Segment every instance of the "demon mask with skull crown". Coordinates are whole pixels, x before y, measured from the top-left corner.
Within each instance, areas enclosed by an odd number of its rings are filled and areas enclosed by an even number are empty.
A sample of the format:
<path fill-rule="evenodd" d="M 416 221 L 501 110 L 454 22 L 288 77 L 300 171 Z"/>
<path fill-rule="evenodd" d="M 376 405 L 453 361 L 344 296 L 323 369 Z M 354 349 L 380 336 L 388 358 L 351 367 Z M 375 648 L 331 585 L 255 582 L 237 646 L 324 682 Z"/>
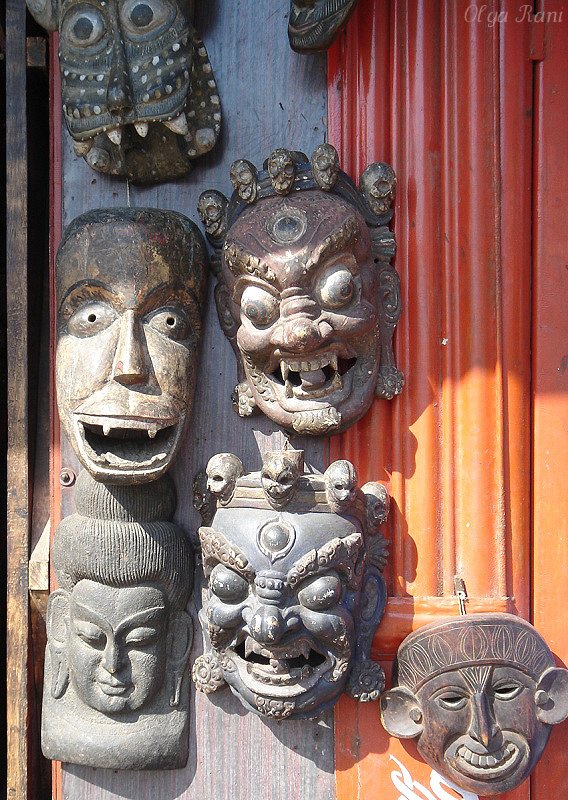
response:
<path fill-rule="evenodd" d="M 389 496 L 380 483 L 369 483 L 358 489 L 356 472 L 349 462 L 334 461 L 323 475 L 304 472 L 303 451 L 287 450 L 266 454 L 261 472 L 244 474 L 239 460 L 232 454 L 218 454 L 208 463 L 207 484 L 214 501 L 212 511 L 199 531 L 206 582 L 200 615 L 206 650 L 194 663 L 193 677 L 198 689 L 209 694 L 228 684 L 246 708 L 273 719 L 314 717 L 333 705 L 344 690 L 363 702 L 376 699 L 385 684 L 382 669 L 369 658 L 372 638 L 384 611 L 386 594 L 382 571 L 386 558 L 386 545 L 378 527 L 388 514 Z"/>
<path fill-rule="evenodd" d="M 355 8 L 359 0 L 291 0 L 288 27 L 288 34 L 290 45 L 295 52 L 302 53 L 311 53 L 327 49 L 333 42 Z"/>
<path fill-rule="evenodd" d="M 151 183 L 178 178 L 189 171 L 192 160 L 211 150 L 219 136 L 221 120 L 219 95 L 207 53 L 192 24 L 192 0 L 28 0 L 27 5 L 38 22 L 50 31 L 59 30 L 59 53 L 64 117 L 77 154 L 83 157 L 92 168 L 106 174 L 125 176 L 135 183 Z"/>
<path fill-rule="evenodd" d="M 393 676 L 395 686 L 381 697 L 381 714 L 384 728 L 397 738 L 416 738 L 418 750 L 428 764 L 459 787 L 483 796 L 498 794 L 512 790 L 528 777 L 541 756 L 553 726 L 568 717 L 568 670 L 555 667 L 554 658 L 543 639 L 529 623 L 512 614 L 471 614 L 448 622 L 428 625 L 409 635 L 400 646 Z"/>
<path fill-rule="evenodd" d="M 113 483 L 142 482 L 155 479 L 168 468 L 180 445 L 191 412 L 206 286 L 206 257 L 204 244 L 198 228 L 183 215 L 168 211 L 121 208 L 89 212 L 76 219 L 66 231 L 57 256 L 56 277 L 58 307 L 58 340 L 56 362 L 56 380 L 59 412 L 63 428 L 83 466 L 97 479 Z"/>
<path fill-rule="evenodd" d="M 221 327 L 231 342 L 237 358 L 239 379 L 233 398 L 241 417 L 258 409 L 279 425 L 297 432 L 315 435 L 342 431 L 358 420 L 370 407 L 374 394 L 390 399 L 402 390 L 403 378 L 395 366 L 392 341 L 401 306 L 398 275 L 389 262 L 395 253 L 394 235 L 389 228 L 396 182 L 392 168 L 382 163 L 370 164 L 361 176 L 360 191 L 340 168 L 336 150 L 326 143 L 317 148 L 310 162 L 304 154 L 281 149 L 272 153 L 260 173 L 245 159 L 234 163 L 230 176 L 235 190 L 230 201 L 217 191 L 207 191 L 200 196 L 199 209 L 210 243 L 217 249 L 212 261 L 219 275 L 215 295 Z"/>
<path fill-rule="evenodd" d="M 120 769 L 156 769 L 184 767 L 188 753 L 189 682 L 186 668 L 193 635 L 192 621 L 184 610 L 192 591 L 194 555 L 183 532 L 171 521 L 175 508 L 175 493 L 168 475 L 147 486 L 110 486 L 95 481 L 84 470 L 77 481 L 76 494 L 77 513 L 64 519 L 56 531 L 53 548 L 53 561 L 60 588 L 51 594 L 48 601 L 46 663 L 42 720 L 42 748 L 48 758 L 97 767 Z"/>

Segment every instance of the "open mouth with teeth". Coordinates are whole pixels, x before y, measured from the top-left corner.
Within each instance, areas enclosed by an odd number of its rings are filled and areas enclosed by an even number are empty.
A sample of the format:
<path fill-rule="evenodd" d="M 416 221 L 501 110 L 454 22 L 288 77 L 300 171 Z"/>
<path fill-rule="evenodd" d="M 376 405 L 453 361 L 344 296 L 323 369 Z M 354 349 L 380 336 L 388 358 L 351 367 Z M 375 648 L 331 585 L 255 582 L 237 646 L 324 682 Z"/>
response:
<path fill-rule="evenodd" d="M 329 652 L 325 653 L 315 648 L 313 643 L 304 638 L 300 638 L 284 647 L 265 648 L 249 636 L 248 636 L 229 652 L 244 683 L 254 690 L 259 690 L 258 684 L 271 686 L 271 694 L 292 696 L 301 694 L 311 688 L 334 667 L 334 658 Z"/>
<path fill-rule="evenodd" d="M 523 751 L 511 741 L 505 743 L 497 750 L 482 754 L 473 752 L 464 742 L 458 746 L 452 759 L 452 763 L 457 770 L 467 776 L 480 780 L 502 779 L 517 768 L 519 763 L 523 757 Z"/>
<path fill-rule="evenodd" d="M 76 129 L 77 125 L 72 125 L 71 120 L 69 122 L 74 136 L 81 136 L 82 138 L 74 142 L 74 148 L 77 155 L 86 156 L 95 143 L 95 137 L 101 134 L 106 134 L 111 143 L 117 146 L 123 145 L 123 135 L 128 133 L 130 137 L 133 133 L 137 137 L 146 138 L 149 132 L 150 124 L 161 125 L 176 135 L 187 136 L 189 132 L 187 117 L 185 111 L 181 110 L 166 118 L 145 118 L 132 121 L 127 121 L 119 125 L 109 119 L 109 124 L 100 124 L 96 127 L 91 127 L 86 134 Z"/>
<path fill-rule="evenodd" d="M 155 472 L 165 469 L 172 457 L 183 426 L 181 420 L 149 420 L 86 416 L 75 419 L 77 437 L 81 453 L 89 464 L 95 466 L 96 470 L 109 474 L 126 472 L 130 474 L 149 470 L 155 477 Z"/>
<path fill-rule="evenodd" d="M 286 398 L 306 398 L 315 399 L 324 398 L 343 389 L 345 376 L 354 368 L 357 361 L 357 358 L 339 358 L 337 354 L 327 354 L 317 357 L 311 357 L 301 361 L 281 359 L 279 365 L 270 376 L 275 383 L 284 387 L 284 394 Z"/>

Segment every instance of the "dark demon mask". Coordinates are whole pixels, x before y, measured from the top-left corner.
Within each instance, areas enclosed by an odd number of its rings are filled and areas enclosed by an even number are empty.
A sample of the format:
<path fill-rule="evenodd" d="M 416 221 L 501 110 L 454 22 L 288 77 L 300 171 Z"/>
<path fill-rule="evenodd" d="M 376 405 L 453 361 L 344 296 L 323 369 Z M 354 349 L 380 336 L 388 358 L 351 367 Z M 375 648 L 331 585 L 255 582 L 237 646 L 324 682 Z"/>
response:
<path fill-rule="evenodd" d="M 366 413 L 375 394 L 388 399 L 401 392 L 403 380 L 393 361 L 392 337 L 401 309 L 398 275 L 390 264 L 396 246 L 389 226 L 396 179 L 390 166 L 378 163 L 370 165 L 361 176 L 360 191 L 339 167 L 337 152 L 329 145 L 320 145 L 309 162 L 304 154 L 280 149 L 272 153 L 259 173 L 249 161 L 235 161 L 230 174 L 235 190 L 230 201 L 214 190 L 200 196 L 199 209 L 210 242 L 218 249 L 213 261 L 219 272 L 215 297 L 221 326 L 233 346 L 238 362 L 239 383 L 233 398 L 241 417 L 257 408 L 278 424 L 299 433 L 322 434 L 344 430 Z"/>
<path fill-rule="evenodd" d="M 193 27 L 193 0 L 28 0 L 28 8 L 40 24 L 50 31 L 59 30 L 59 52 L 64 117 L 77 153 L 94 169 L 107 174 L 126 176 L 134 182 L 149 183 L 177 178 L 189 171 L 191 161 L 210 150 L 218 139 L 221 117 L 218 92 L 205 47 Z"/>
<path fill-rule="evenodd" d="M 428 625 L 409 635 L 400 646 L 393 676 L 394 687 L 381 697 L 381 712 L 384 728 L 397 738 L 416 738 L 419 752 L 430 766 L 459 787 L 483 796 L 499 794 L 512 790 L 528 777 L 541 756 L 553 726 L 568 717 L 568 670 L 556 668 L 553 656 L 543 639 L 529 623 L 512 614 L 471 614 L 448 622 Z"/>
<path fill-rule="evenodd" d="M 288 28 L 288 33 L 290 44 L 293 50 L 299 53 L 312 53 L 328 48 L 335 39 L 341 29 L 345 25 L 359 0 L 291 0 Z"/>
<path fill-rule="evenodd" d="M 193 635 L 192 623 L 184 609 L 191 594 L 193 574 L 193 552 L 183 532 L 171 521 L 175 508 L 175 491 L 167 475 L 148 486 L 110 486 L 94 481 L 86 471 L 77 480 L 77 513 L 64 519 L 57 529 L 53 546 L 53 562 L 60 587 L 49 596 L 47 619 L 48 640 L 42 720 L 42 745 L 46 757 L 90 766 L 120 769 L 156 769 L 183 767 L 187 759 L 189 700 L 187 666 Z"/>
<path fill-rule="evenodd" d="M 216 507 L 199 531 L 206 582 L 201 616 L 206 652 L 194 664 L 193 677 L 198 689 L 209 694 L 227 683 L 246 708 L 271 718 L 314 717 L 334 704 L 344 690 L 363 702 L 377 698 L 385 682 L 381 667 L 369 659 L 372 637 L 385 609 L 386 593 L 382 573 L 387 551 L 378 527 L 388 514 L 389 498 L 383 485 L 371 482 L 358 489 L 356 472 L 349 462 L 335 461 L 324 474 L 304 474 L 302 451 L 285 450 L 266 454 L 261 472 L 244 475 L 239 460 L 231 454 L 216 455 L 207 467 L 207 486 Z"/>
<path fill-rule="evenodd" d="M 184 430 L 191 413 L 206 287 L 206 255 L 199 229 L 183 215 L 168 211 L 121 208 L 89 212 L 76 219 L 67 229 L 57 256 L 56 273 L 58 316 L 58 337 L 56 361 L 57 399 L 62 426 L 83 466 L 97 479 L 113 483 L 131 483 L 153 480 L 167 470 L 181 443 Z"/>

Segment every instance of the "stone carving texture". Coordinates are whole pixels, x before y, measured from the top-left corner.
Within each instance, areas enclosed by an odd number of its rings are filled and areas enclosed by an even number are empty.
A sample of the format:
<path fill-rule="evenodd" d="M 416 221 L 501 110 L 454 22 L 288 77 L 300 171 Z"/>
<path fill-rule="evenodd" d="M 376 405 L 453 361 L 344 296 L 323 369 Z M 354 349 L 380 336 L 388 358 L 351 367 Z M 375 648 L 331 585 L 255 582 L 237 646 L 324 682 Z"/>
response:
<path fill-rule="evenodd" d="M 203 43 L 192 25 L 192 3 L 187 0 L 28 0 L 28 7 L 35 18 L 49 31 L 59 30 L 59 53 L 64 117 L 76 151 L 94 169 L 107 174 L 125 176 L 135 183 L 150 183 L 178 178 L 190 171 L 191 161 L 212 149 L 219 135 L 221 122 L 220 101 L 212 69 Z"/>
<path fill-rule="evenodd" d="M 347 21 L 356 6 L 358 0 L 291 0 L 288 31 L 289 40 L 292 49 L 299 53 L 311 53 L 326 49 L 334 40 Z"/>
<path fill-rule="evenodd" d="M 59 412 L 63 428 L 83 466 L 97 479 L 118 484 L 153 480 L 165 472 L 179 448 L 191 411 L 201 330 L 201 318 L 206 295 L 206 258 L 204 244 L 198 228 L 182 215 L 168 211 L 121 208 L 89 212 L 76 219 L 66 230 L 57 256 L 56 275 L 58 315 L 58 340 L 56 360 L 56 379 Z"/>
<path fill-rule="evenodd" d="M 175 492 L 169 477 L 163 476 L 149 487 L 108 485 L 94 481 L 85 470 L 78 478 L 76 490 L 77 513 L 62 520 L 55 534 L 52 557 L 60 588 L 50 595 L 47 616 L 48 643 L 46 653 L 42 725 L 42 750 L 48 758 L 96 767 L 120 769 L 165 769 L 185 766 L 188 753 L 188 724 L 189 702 L 187 663 L 193 636 L 192 622 L 184 610 L 191 594 L 193 575 L 193 553 L 183 532 L 171 521 L 175 508 Z"/>
<path fill-rule="evenodd" d="M 200 490 L 198 505 L 208 513 L 199 532 L 206 583 L 200 615 L 206 650 L 193 665 L 193 679 L 200 692 L 213 693 L 227 683 L 246 708 L 265 716 L 279 719 L 316 716 L 334 704 L 344 689 L 361 701 L 376 700 L 385 683 L 381 667 L 370 660 L 371 640 L 384 611 L 386 592 L 381 572 L 386 558 L 386 545 L 378 526 L 379 514 L 367 512 L 382 496 L 384 517 L 388 512 L 388 495 L 382 485 L 371 483 L 358 490 L 355 469 L 349 464 L 349 485 L 347 494 L 335 489 L 336 477 L 349 462 L 334 462 L 324 475 L 304 472 L 303 451 L 287 450 L 267 453 L 260 472 L 244 474 L 239 460 L 233 454 L 218 454 L 207 464 L 208 491 L 213 499 L 213 508 Z"/>
<path fill-rule="evenodd" d="M 336 150 L 326 143 L 316 149 L 310 162 L 304 154 L 282 149 L 274 151 L 259 172 L 248 160 L 235 161 L 230 173 L 234 192 L 230 201 L 214 189 L 200 195 L 198 210 L 215 253 L 211 261 L 218 274 L 216 301 L 221 327 L 232 344 L 238 363 L 239 382 L 234 393 L 235 408 L 242 417 L 258 409 L 275 422 L 296 432 L 316 435 L 343 430 L 358 420 L 369 408 L 374 393 L 388 399 L 402 391 L 403 377 L 394 364 L 392 338 L 401 310 L 399 277 L 390 263 L 395 251 L 395 238 L 389 227 L 396 184 L 392 167 L 379 163 L 369 165 L 362 175 L 360 192 L 340 167 Z"/>
<path fill-rule="evenodd" d="M 395 687 L 381 697 L 381 715 L 386 731 L 400 738 L 416 738 L 419 752 L 429 765 L 463 789 L 485 796 L 511 791 L 528 777 L 541 756 L 553 725 L 568 717 L 568 670 L 556 668 L 553 656 L 543 639 L 529 623 L 511 614 L 471 614 L 445 623 L 435 623 L 410 634 L 400 646 L 393 676 Z"/>

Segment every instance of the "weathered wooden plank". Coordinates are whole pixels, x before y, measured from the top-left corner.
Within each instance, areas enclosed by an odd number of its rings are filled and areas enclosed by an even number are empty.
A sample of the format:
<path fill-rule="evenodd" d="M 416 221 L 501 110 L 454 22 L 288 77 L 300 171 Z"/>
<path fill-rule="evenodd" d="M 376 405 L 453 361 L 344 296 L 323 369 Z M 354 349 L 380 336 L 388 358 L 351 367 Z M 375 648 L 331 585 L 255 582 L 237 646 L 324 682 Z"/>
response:
<path fill-rule="evenodd" d="M 269 3 L 236 3 L 232 0 L 220 0 L 214 4 L 202 2 L 196 26 L 205 39 L 218 83 L 223 109 L 223 130 L 220 143 L 207 158 L 197 162 L 193 173 L 178 182 L 147 188 L 133 187 L 92 172 L 85 163 L 74 156 L 68 135 L 64 136 L 63 205 L 64 225 L 84 210 L 107 205 L 146 205 L 179 210 L 197 221 L 196 204 L 200 192 L 211 186 L 230 193 L 229 166 L 236 157 L 246 157 L 259 166 L 275 147 L 285 146 L 310 152 L 325 139 L 327 108 L 325 56 L 296 56 L 288 47 L 286 32 L 288 0 L 273 0 Z M 153 773 L 104 771 L 72 766 L 63 767 L 63 797 L 69 800 L 106 800 L 151 797 L 155 800 L 229 800 L 297 800 L 307 797 L 329 800 L 334 796 L 333 718 L 330 713 L 320 721 L 267 722 L 245 711 L 227 689 L 212 699 L 192 692 L 192 717 L 189 761 L 185 770 Z M 258 469 L 262 450 L 277 447 L 284 438 L 264 416 L 239 420 L 231 410 L 230 395 L 236 381 L 236 364 L 230 347 L 220 331 L 211 292 L 192 422 L 185 447 L 172 472 L 178 488 L 177 520 L 193 537 L 199 522 L 190 500 L 193 475 L 215 452 L 231 450 L 242 459 L 246 469 Z M 325 461 L 326 441 L 294 438 L 294 445 L 305 447 L 307 463 L 321 469 Z M 78 467 L 67 444 L 62 441 L 62 466 Z M 73 488 L 61 490 L 64 513 L 71 513 Z M 198 634 L 192 660 L 202 651 Z"/>
<path fill-rule="evenodd" d="M 6 9 L 6 93 L 7 235 L 7 326 L 10 344 L 7 354 L 8 382 L 8 406 L 7 519 L 8 523 L 7 556 L 7 765 L 8 772 L 7 797 L 11 800 L 28 800 L 28 631 L 29 621 L 28 580 L 29 515 L 28 458 L 28 374 L 27 289 L 27 178 L 25 5 L 19 0 L 8 0 Z"/>

